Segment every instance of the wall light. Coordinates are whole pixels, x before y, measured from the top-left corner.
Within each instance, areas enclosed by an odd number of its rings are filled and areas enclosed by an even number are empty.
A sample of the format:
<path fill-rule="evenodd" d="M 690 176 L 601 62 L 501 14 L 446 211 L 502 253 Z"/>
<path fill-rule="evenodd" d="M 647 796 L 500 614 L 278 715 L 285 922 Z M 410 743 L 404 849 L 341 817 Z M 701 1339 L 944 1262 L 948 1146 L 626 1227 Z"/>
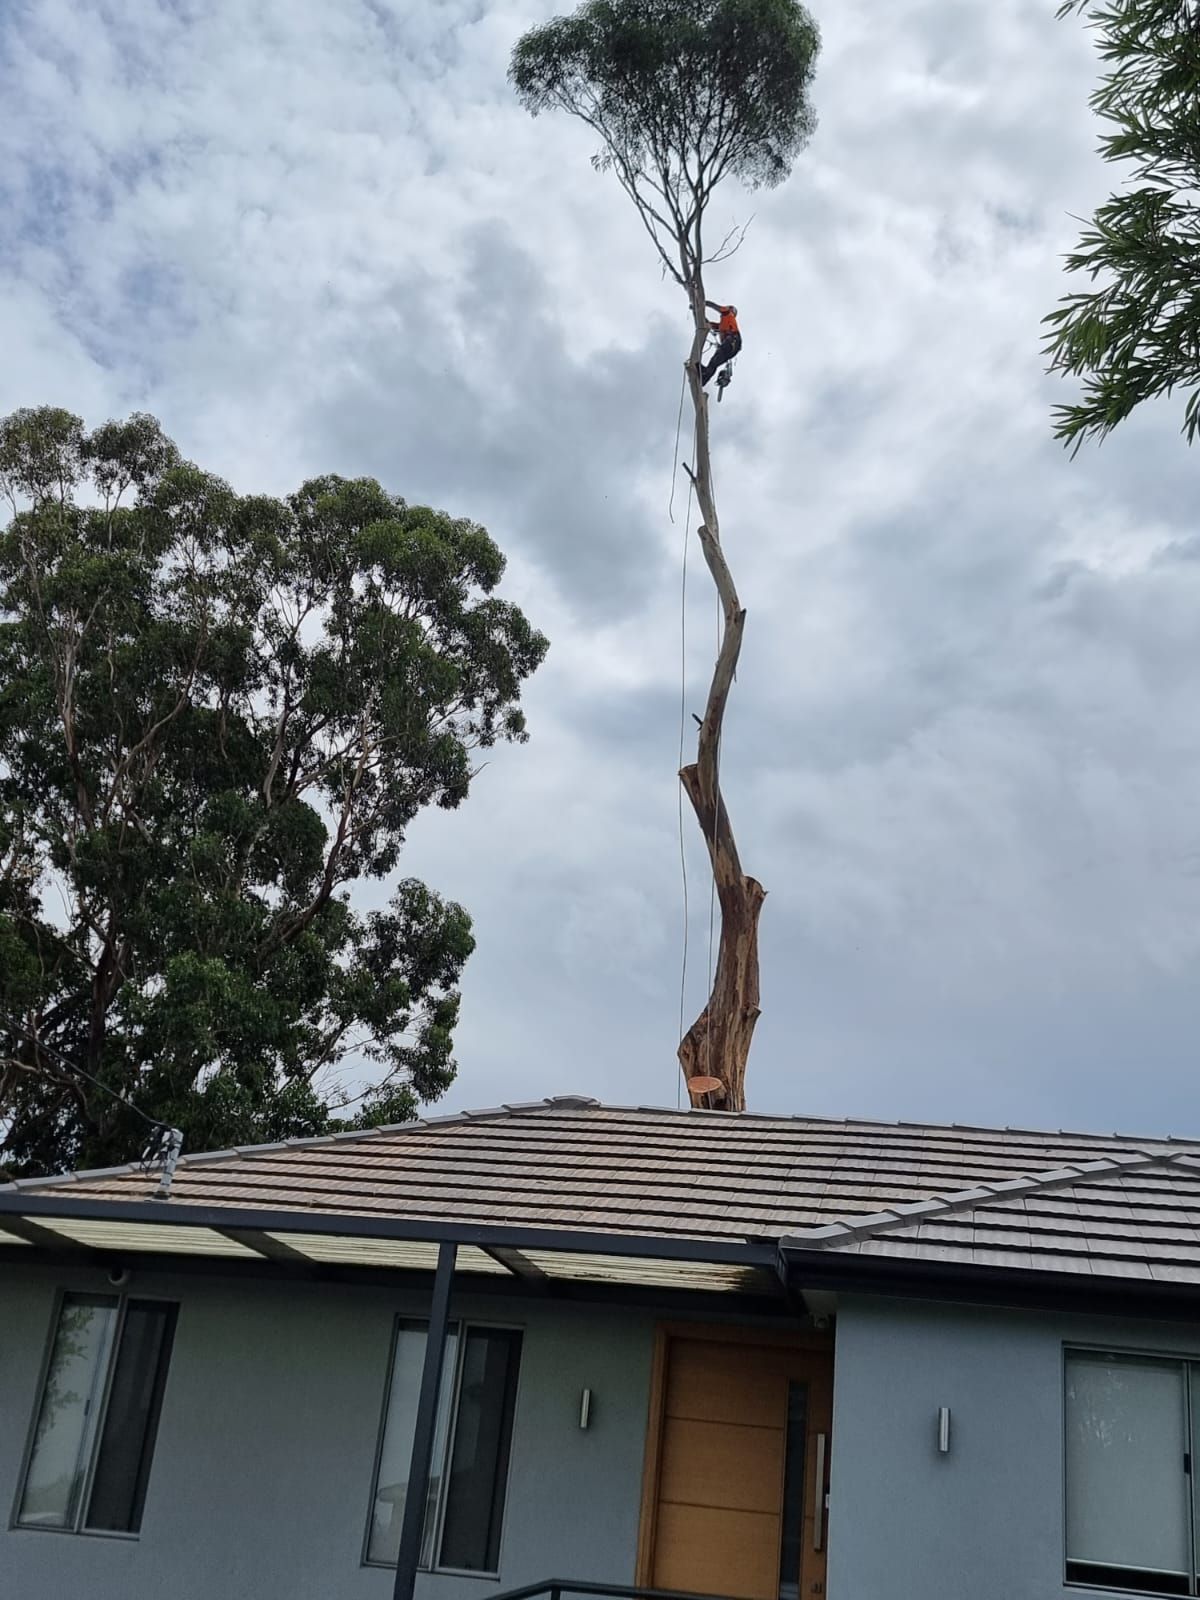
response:
<path fill-rule="evenodd" d="M 937 1449 L 939 1453 L 946 1454 L 950 1452 L 950 1435 L 951 1413 L 948 1407 L 943 1406 L 938 1408 L 937 1417 Z"/>
<path fill-rule="evenodd" d="M 579 1417 L 579 1428 L 585 1430 L 589 1427 L 592 1403 L 592 1392 L 589 1387 L 581 1391 L 581 1397 Z"/>

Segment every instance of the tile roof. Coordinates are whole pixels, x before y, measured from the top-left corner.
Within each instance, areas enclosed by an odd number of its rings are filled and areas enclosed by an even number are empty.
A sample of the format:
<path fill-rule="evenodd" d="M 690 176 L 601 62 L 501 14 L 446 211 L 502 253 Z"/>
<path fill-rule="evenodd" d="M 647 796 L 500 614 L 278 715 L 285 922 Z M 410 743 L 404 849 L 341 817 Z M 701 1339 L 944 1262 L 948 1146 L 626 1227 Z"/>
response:
<path fill-rule="evenodd" d="M 658 1238 L 786 1240 L 796 1248 L 846 1254 L 1189 1282 L 1200 1285 L 1200 1141 L 1129 1136 L 612 1107 L 581 1097 L 566 1097 L 355 1133 L 183 1157 L 172 1185 L 172 1203 L 431 1222 L 445 1221 Z M 0 1192 L 135 1202 L 152 1199 L 159 1175 L 133 1167 L 0 1186 Z"/>
<path fill-rule="evenodd" d="M 937 1200 L 904 1206 L 867 1218 L 848 1219 L 797 1236 L 802 1247 L 931 1262 L 1049 1271 L 1160 1282 L 1200 1284 L 1200 1158 L 1177 1152 L 1139 1157 L 1124 1155 L 1079 1164 L 1007 1183 L 978 1186 Z"/>

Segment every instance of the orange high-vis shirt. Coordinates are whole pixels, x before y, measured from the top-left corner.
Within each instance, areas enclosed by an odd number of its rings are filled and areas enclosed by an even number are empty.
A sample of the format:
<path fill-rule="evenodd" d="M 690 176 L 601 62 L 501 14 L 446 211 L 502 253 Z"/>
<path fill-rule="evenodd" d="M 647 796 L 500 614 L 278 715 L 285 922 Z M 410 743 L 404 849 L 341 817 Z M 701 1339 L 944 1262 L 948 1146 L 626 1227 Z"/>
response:
<path fill-rule="evenodd" d="M 737 319 L 732 307 L 724 306 L 719 308 L 720 313 L 718 327 L 719 333 L 724 336 L 739 332 Z"/>

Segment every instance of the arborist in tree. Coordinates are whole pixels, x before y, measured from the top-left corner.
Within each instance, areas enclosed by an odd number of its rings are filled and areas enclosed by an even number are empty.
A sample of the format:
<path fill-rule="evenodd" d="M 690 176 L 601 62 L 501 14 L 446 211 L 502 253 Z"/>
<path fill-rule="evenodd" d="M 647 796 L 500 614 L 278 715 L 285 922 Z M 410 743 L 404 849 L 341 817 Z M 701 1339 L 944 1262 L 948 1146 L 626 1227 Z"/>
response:
<path fill-rule="evenodd" d="M 701 385 L 706 385 L 718 368 L 734 359 L 742 347 L 742 338 L 738 326 L 736 305 L 721 305 L 706 300 L 705 306 L 719 312 L 719 321 L 708 323 L 709 330 L 719 335 L 719 341 L 711 359 L 707 364 L 700 367 Z"/>

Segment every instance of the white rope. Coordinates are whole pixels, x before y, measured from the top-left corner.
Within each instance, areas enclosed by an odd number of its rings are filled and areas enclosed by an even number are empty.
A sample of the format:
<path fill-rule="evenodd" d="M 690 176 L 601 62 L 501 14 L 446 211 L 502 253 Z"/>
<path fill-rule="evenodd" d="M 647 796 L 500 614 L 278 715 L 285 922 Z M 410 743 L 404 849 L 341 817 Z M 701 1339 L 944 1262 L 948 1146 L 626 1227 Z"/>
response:
<path fill-rule="evenodd" d="M 681 591 L 681 682 L 678 768 L 683 769 L 685 750 L 687 669 L 686 646 L 687 569 L 691 506 L 695 487 L 695 471 L 698 449 L 697 434 L 694 430 L 688 497 L 684 521 Z M 717 824 L 716 796 L 719 792 L 720 742 L 718 738 L 714 768 L 715 785 L 712 848 L 710 852 L 710 891 L 706 1007 L 708 1011 L 708 1025 L 705 1032 L 705 1071 L 711 1074 L 711 1037 L 712 1015 L 709 1005 L 713 984 L 716 883 L 714 862 Z M 683 900 L 683 949 L 681 967 L 679 1017 L 679 1038 L 683 1039 L 686 1017 L 686 985 L 689 949 L 689 898 L 684 829 L 683 786 L 680 782 L 678 794 L 678 824 Z M 673 504 L 678 465 L 678 450 L 687 377 L 685 368 L 678 411 L 669 516 L 674 523 Z M 719 656 L 722 636 L 723 612 L 719 591 L 716 597 L 717 651 Z M 676 1107 L 681 1107 L 682 1073 L 676 1073 Z"/>
<path fill-rule="evenodd" d="M 680 647 L 680 679 L 681 683 L 678 763 L 677 772 L 684 764 L 686 718 L 687 664 L 687 639 L 686 620 L 688 547 L 690 536 L 690 513 L 694 486 L 690 476 L 685 516 L 682 555 Z M 684 827 L 683 786 L 677 775 L 678 828 L 683 900 L 683 933 L 679 1011 L 679 1039 L 683 1039 L 686 1013 L 686 987 L 689 945 L 689 902 Z M 676 1109 L 681 1107 L 682 1074 L 678 1069 L 675 1074 L 676 1086 Z M 695 445 L 693 451 L 693 468 L 695 456 Z"/>
<path fill-rule="evenodd" d="M 677 419 L 677 424 L 673 454 L 673 463 L 670 494 L 668 510 L 669 519 L 674 525 L 673 507 L 678 466 L 679 443 L 681 434 L 681 426 L 687 378 L 686 367 L 681 382 L 681 387 Z M 685 538 L 685 559 L 686 557 L 686 536 Z"/>
<path fill-rule="evenodd" d="M 710 853 L 710 891 L 707 976 L 707 1003 L 709 1007 L 708 1027 L 705 1033 L 705 1074 L 712 1077 L 711 1038 L 713 1015 L 711 1007 L 714 973 L 714 937 L 716 886 L 715 862 L 720 790 L 720 765 L 722 733 L 718 732 L 714 754 L 714 784 L 712 837 Z M 724 614 L 719 589 L 715 594 L 716 614 L 716 630 L 715 634 L 716 654 L 719 658 L 723 637 Z M 709 462 L 709 486 L 714 506 L 716 501 L 710 449 Z"/>
<path fill-rule="evenodd" d="M 714 932 L 716 891 L 715 858 L 718 812 L 718 799 L 720 792 L 720 752 L 721 738 L 718 734 L 714 756 L 714 807 L 712 841 L 712 848 L 710 852 L 710 896 L 708 938 L 707 993 L 711 1000 L 714 972 Z M 721 646 L 723 614 L 719 592 L 716 597 L 717 609 L 716 648 L 719 656 Z M 705 1037 L 706 1055 L 706 1073 L 711 1076 L 711 1031 L 712 1015 L 710 1009 L 709 1024 Z"/>

